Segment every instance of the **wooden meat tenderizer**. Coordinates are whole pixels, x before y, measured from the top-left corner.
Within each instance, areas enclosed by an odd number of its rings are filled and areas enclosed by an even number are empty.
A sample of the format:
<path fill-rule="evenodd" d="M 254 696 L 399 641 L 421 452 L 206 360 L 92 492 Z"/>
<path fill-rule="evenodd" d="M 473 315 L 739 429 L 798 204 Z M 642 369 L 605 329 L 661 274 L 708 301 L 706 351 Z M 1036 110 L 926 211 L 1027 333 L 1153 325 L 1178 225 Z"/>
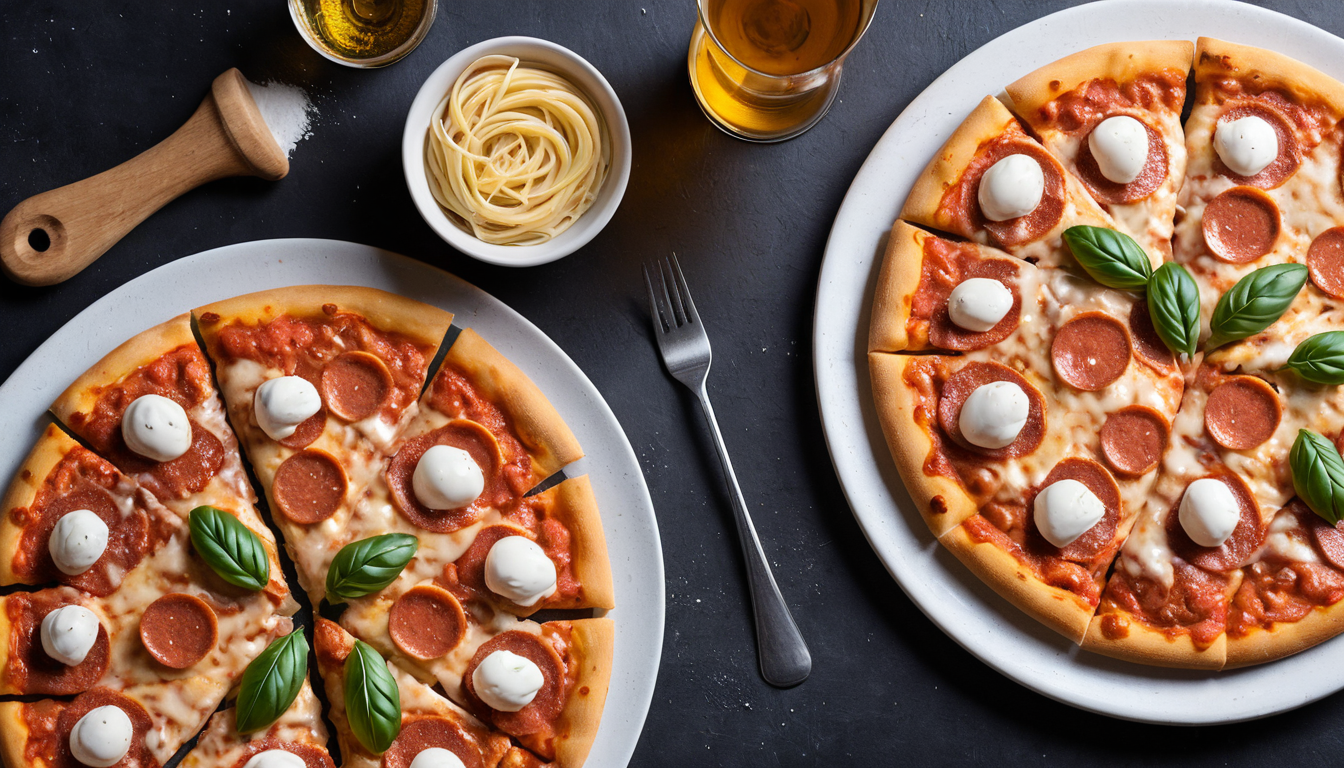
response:
<path fill-rule="evenodd" d="M 284 177 L 289 169 L 288 160 L 269 129 L 239 70 L 233 67 L 214 80 L 210 92 L 189 120 L 168 138 L 125 163 L 90 178 L 28 198 L 13 208 L 0 223 L 0 265 L 9 278 L 26 285 L 50 285 L 69 279 L 98 258 L 138 224 L 178 196 L 206 182 L 231 176 L 252 175 L 273 181 Z"/>

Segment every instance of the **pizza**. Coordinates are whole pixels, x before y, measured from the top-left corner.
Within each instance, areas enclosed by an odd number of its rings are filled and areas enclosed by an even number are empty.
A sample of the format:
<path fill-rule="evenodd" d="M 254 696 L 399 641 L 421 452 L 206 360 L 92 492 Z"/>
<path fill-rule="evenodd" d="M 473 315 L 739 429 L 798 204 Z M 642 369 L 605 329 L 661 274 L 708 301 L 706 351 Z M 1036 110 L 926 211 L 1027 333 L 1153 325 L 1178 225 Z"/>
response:
<path fill-rule="evenodd" d="M 69 387 L 50 408 L 53 418 L 8 488 L 0 517 L 0 584 L 18 586 L 0 597 L 0 753 L 6 766 L 155 766 L 180 756 L 183 765 L 240 768 L 334 767 L 319 694 L 309 684 L 307 661 L 312 637 L 342 764 L 409 766 L 425 750 L 429 766 L 582 766 L 597 734 L 611 674 L 614 626 L 600 614 L 614 607 L 614 591 L 596 494 L 587 476 L 563 474 L 584 453 L 563 419 L 530 378 L 472 330 L 451 327 L 451 313 L 386 292 L 351 286 L 298 286 L 222 300 L 147 330 L 110 352 Z M 340 620 L 318 619 L 313 634 L 292 620 L 300 605 L 283 575 L 291 562 L 310 607 Z M 390 699 L 405 705 L 370 731 L 368 702 Z M 350 674 L 352 649 L 366 675 Z"/>
<path fill-rule="evenodd" d="M 924 521 L 941 544 L 1005 599 L 1087 650 L 1139 663 L 1217 670 L 1267 662 L 1301 651 L 1344 631 L 1344 330 L 1344 187 L 1344 85 L 1279 53 L 1203 38 L 1104 45 L 1078 52 L 1023 77 L 974 109 L 920 175 L 888 236 L 873 298 L 867 354 L 876 409 L 896 467 Z"/>

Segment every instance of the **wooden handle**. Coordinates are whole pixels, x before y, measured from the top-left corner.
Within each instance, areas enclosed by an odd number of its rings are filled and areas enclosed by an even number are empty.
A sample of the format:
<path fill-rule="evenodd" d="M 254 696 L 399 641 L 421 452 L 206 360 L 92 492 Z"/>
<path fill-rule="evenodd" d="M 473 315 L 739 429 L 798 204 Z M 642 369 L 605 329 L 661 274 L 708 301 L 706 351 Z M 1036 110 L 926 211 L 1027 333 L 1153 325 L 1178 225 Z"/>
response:
<path fill-rule="evenodd" d="M 188 121 L 167 139 L 125 163 L 90 178 L 28 198 L 13 208 L 0 223 L 0 265 L 10 278 L 26 285 L 51 285 L 72 277 L 103 254 L 139 223 L 178 196 L 203 183 L 228 176 L 253 175 L 275 181 L 288 173 L 288 160 L 270 132 L 239 70 L 231 69 L 214 80 L 211 91 Z"/>

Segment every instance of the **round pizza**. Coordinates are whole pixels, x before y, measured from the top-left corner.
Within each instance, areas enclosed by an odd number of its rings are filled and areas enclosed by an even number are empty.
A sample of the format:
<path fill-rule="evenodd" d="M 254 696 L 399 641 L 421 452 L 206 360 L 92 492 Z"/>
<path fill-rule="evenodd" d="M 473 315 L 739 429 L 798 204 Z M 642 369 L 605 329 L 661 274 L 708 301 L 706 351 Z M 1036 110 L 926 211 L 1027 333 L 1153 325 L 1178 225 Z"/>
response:
<path fill-rule="evenodd" d="M 959 126 L 916 181 L 889 236 L 873 299 L 867 354 L 877 411 L 891 454 L 917 508 L 939 542 L 1003 597 L 1087 650 L 1140 663 L 1216 670 L 1267 662 L 1302 650 L 1344 631 L 1344 283 L 1344 84 L 1279 53 L 1205 38 L 1108 44 L 1070 55 L 1010 84 L 1001 98 L 987 97 Z"/>
<path fill-rule="evenodd" d="M 154 768 L 177 758 L 189 768 L 333 768 L 335 763 L 395 768 L 582 766 L 597 733 L 610 679 L 615 627 L 599 615 L 614 606 L 612 578 L 597 503 L 587 476 L 565 477 L 564 468 L 583 455 L 577 440 L 536 384 L 474 331 L 453 327 L 451 313 L 395 295 L 360 286 L 298 286 L 222 300 L 147 330 L 109 353 L 56 399 L 47 428 L 10 485 L 0 510 L 0 585 L 21 585 L 0 596 L 0 757 L 7 768 Z M 293 574 L 318 620 L 310 630 L 300 626 L 286 573 Z M 315 652 L 328 710 L 309 682 L 309 650 Z M 331 748 L 326 722 L 334 726 L 338 751 Z"/>

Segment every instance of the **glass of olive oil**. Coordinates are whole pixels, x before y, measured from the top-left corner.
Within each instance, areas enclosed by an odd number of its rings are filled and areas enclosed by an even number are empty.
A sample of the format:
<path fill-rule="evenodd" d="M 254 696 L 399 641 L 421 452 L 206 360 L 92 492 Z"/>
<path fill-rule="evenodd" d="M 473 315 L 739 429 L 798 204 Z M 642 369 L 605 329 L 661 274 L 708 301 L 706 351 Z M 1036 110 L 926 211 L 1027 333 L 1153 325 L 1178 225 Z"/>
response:
<path fill-rule="evenodd" d="M 692 35 L 688 58 L 690 78 L 700 108 L 718 128 L 739 138 L 762 143 L 782 141 L 805 132 L 825 115 L 838 92 L 842 64 L 869 26 L 878 0 L 698 0 L 699 14 Z"/>
<path fill-rule="evenodd" d="M 438 0 L 289 0 L 290 12 L 296 26 L 308 44 L 326 58 L 347 66 L 359 68 L 374 68 L 390 65 L 410 53 L 425 37 L 435 18 Z"/>

